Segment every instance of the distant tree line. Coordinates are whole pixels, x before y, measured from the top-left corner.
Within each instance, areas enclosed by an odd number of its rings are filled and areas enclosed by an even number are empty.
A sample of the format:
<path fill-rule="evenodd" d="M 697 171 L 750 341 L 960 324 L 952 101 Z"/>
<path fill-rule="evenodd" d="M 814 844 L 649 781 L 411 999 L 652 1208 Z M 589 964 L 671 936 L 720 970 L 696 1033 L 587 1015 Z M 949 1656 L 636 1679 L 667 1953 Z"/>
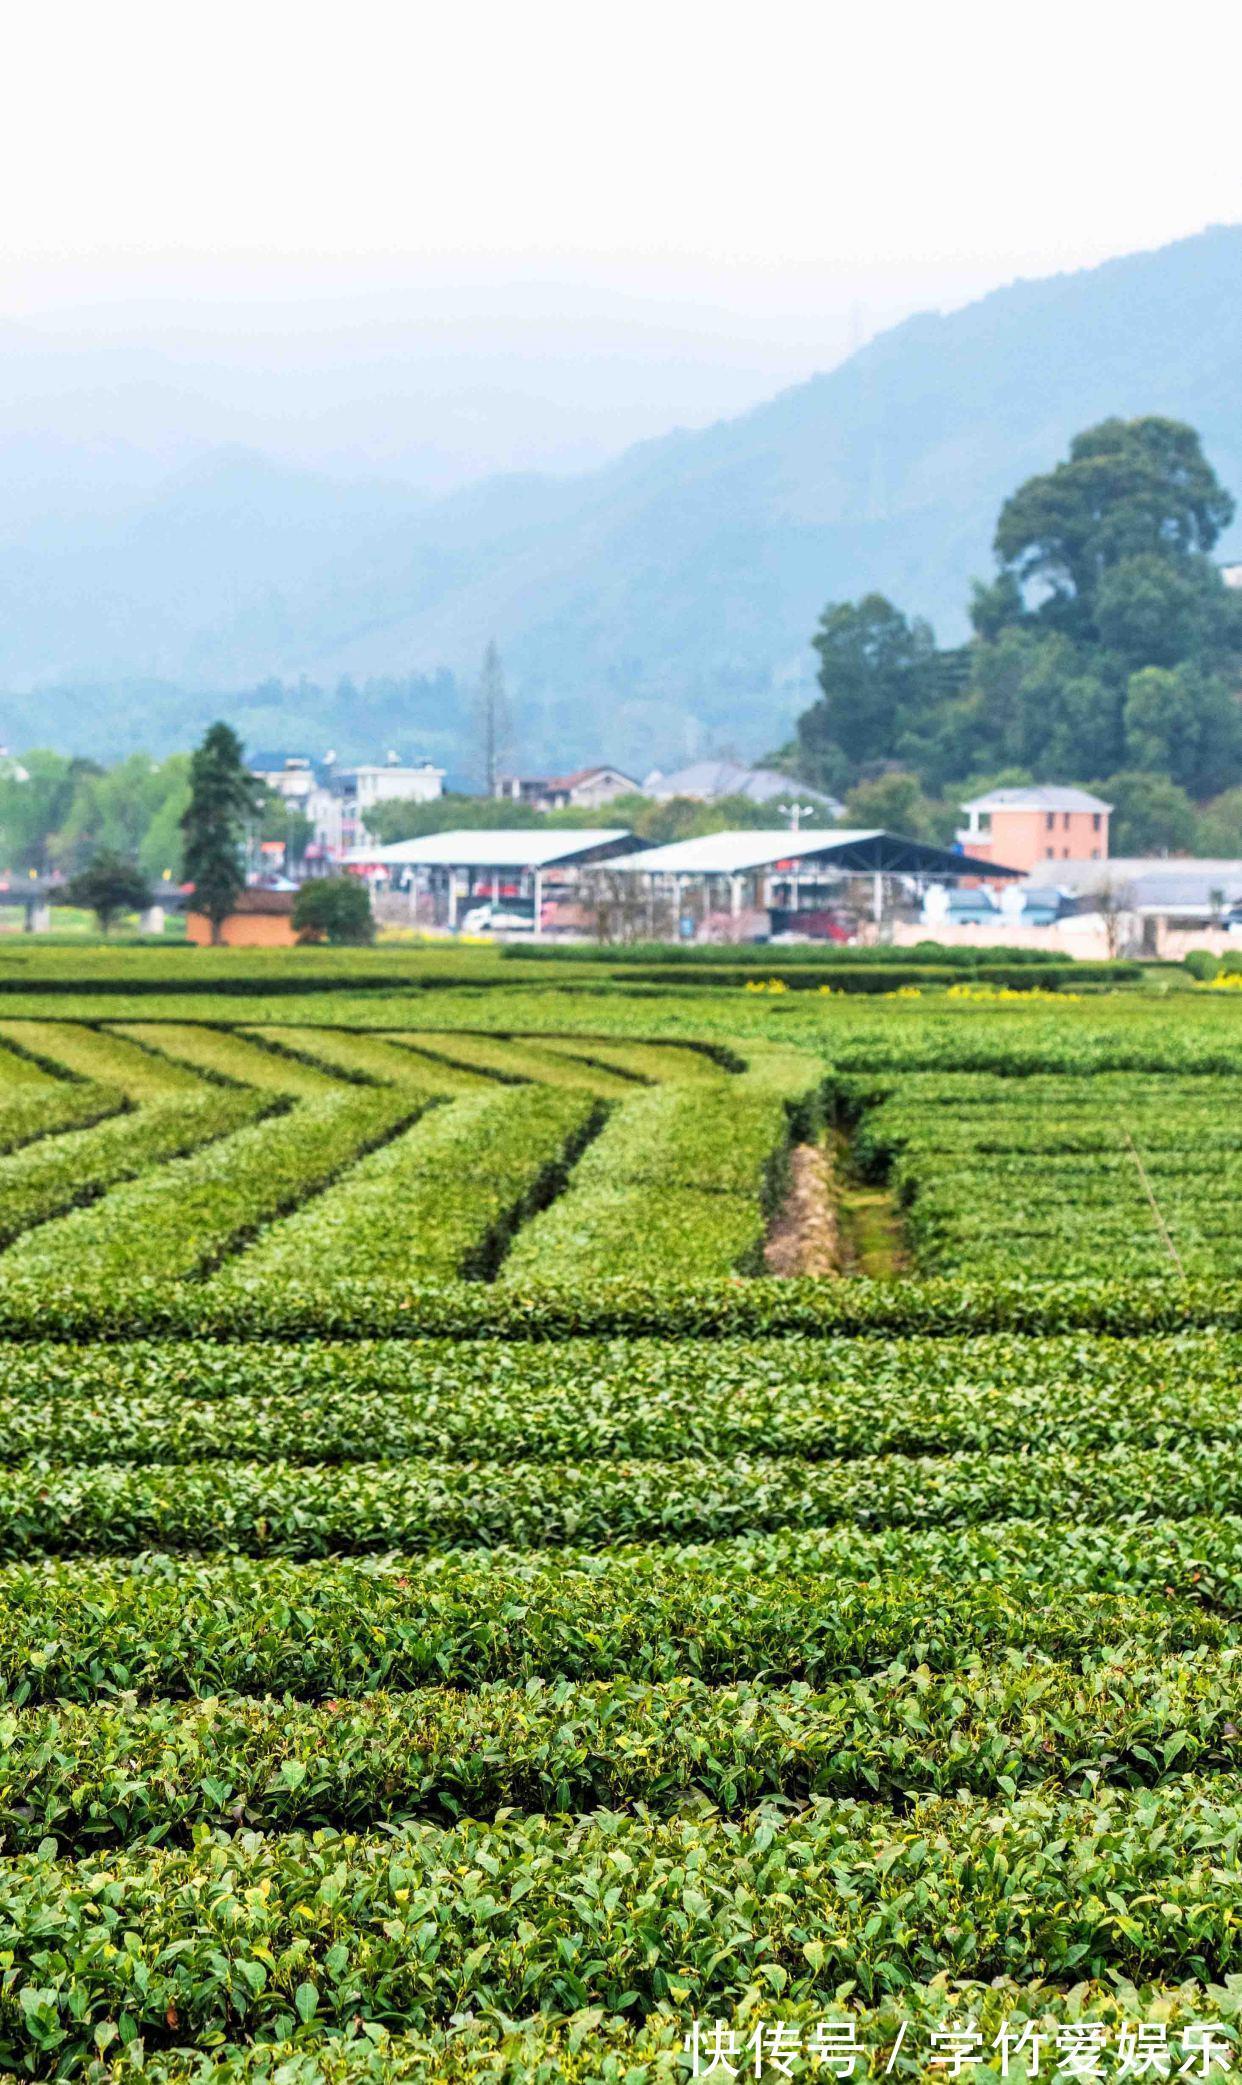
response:
<path fill-rule="evenodd" d="M 991 787 L 1035 781 L 1078 781 L 1114 803 L 1114 852 L 1188 851 L 1242 857 L 1242 591 L 1227 587 L 1212 554 L 1235 509 L 1188 425 L 1152 416 L 1104 422 L 1075 437 L 1066 460 L 1021 485 L 1002 506 L 995 535 L 996 574 L 974 588 L 971 640 L 954 650 L 938 648 L 931 628 L 878 593 L 826 607 L 815 636 L 821 695 L 798 720 L 795 739 L 768 759 L 797 779 L 846 798 L 846 822 L 949 840 L 963 799 Z M 110 767 L 44 749 L 0 759 L 0 870 L 79 877 L 100 858 L 131 868 L 151 888 L 192 875 L 203 831 L 190 814 L 193 767 L 187 753 L 156 761 L 136 753 Z M 778 810 L 737 797 L 712 804 L 625 796 L 599 809 L 542 813 L 507 801 L 449 793 L 428 805 L 391 800 L 368 814 L 371 831 L 384 844 L 452 827 L 616 825 L 655 843 L 780 821 Z M 263 684 L 232 705 L 248 736 L 278 721 L 281 710 L 322 701 L 353 739 L 410 703 L 441 722 L 456 683 L 444 675 L 339 685 L 330 698 L 310 685 Z M 248 779 L 231 812 L 240 837 L 280 840 L 295 863 L 311 837 L 304 816 Z M 499 661 L 490 651 L 476 715 L 486 770 L 494 775 L 507 725 Z M 214 726 L 199 748 L 239 766 L 240 742 L 226 749 Z"/>
<path fill-rule="evenodd" d="M 427 804 L 392 799 L 379 802 L 368 812 L 368 828 L 385 844 L 452 829 L 553 828 L 622 828 L 656 844 L 732 829 L 767 829 L 787 823 L 776 807 L 736 795 L 709 802 L 683 797 L 659 800 L 638 794 L 621 796 L 593 809 L 571 807 L 546 813 L 509 800 L 449 793 Z M 803 819 L 803 824 L 832 823 L 826 813 Z M 790 800 L 797 796 L 795 781 L 790 780 Z"/>
<path fill-rule="evenodd" d="M 153 888 L 161 882 L 181 882 L 187 876 L 184 819 L 191 797 L 194 755 L 178 753 L 158 762 L 136 753 L 107 768 L 95 761 L 38 748 L 17 756 L 0 756 L 0 871 L 76 877 L 102 853 L 131 863 Z M 251 779 L 244 806 L 243 837 L 281 841 L 293 861 L 299 860 L 313 833 L 308 819 L 276 792 Z"/>
<path fill-rule="evenodd" d="M 1242 855 L 1242 593 L 1227 586 L 1211 554 L 1235 511 L 1191 428 L 1170 419 L 1107 420 L 1075 437 L 1066 460 L 1021 486 L 1002 506 L 995 537 L 996 574 L 973 592 L 971 641 L 955 651 L 938 649 L 929 624 L 906 616 L 881 593 L 826 608 L 813 641 L 819 656 L 820 697 L 798 720 L 796 739 L 783 755 L 804 779 L 846 795 L 851 817 L 947 836 L 962 797 L 1005 782 L 1058 781 L 1088 783 L 1116 805 L 1115 852 L 1186 849 Z"/>

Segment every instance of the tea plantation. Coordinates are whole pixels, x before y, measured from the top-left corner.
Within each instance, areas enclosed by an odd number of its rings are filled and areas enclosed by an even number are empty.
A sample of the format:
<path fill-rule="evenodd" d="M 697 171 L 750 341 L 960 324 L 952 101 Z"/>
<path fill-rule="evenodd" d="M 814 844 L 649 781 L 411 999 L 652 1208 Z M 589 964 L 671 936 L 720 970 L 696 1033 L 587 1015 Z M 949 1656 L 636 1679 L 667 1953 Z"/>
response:
<path fill-rule="evenodd" d="M 1242 993 L 1175 991 L 767 991 L 589 962 L 564 966 L 402 950 L 264 958 L 144 950 L 0 961 L 0 2070 L 13 2077 L 175 2081 L 671 2081 L 685 2078 L 1222 2077 L 1242 2067 Z M 776 1275 L 771 1243 L 804 1191 L 816 1195 L 829 1266 Z"/>

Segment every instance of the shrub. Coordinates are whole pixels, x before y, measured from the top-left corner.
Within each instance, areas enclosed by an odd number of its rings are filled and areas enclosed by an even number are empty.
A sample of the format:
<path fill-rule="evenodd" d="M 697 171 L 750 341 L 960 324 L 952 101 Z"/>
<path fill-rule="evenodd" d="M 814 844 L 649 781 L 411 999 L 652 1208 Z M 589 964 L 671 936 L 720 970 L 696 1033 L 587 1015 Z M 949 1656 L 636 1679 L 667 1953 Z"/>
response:
<path fill-rule="evenodd" d="M 299 940 L 312 943 L 326 941 L 335 945 L 364 945 L 374 940 L 375 924 L 369 892 L 362 879 L 346 875 L 309 881 L 301 885 L 294 900 L 292 923 Z"/>

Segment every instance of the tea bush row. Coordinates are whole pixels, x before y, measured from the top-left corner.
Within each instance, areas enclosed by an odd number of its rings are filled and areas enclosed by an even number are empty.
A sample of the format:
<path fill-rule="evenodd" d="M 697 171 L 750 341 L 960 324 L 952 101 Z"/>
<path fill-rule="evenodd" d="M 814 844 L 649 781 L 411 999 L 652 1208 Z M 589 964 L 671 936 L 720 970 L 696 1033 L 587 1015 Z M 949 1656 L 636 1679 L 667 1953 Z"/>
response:
<path fill-rule="evenodd" d="M 526 1086 L 493 1088 L 438 1107 L 397 1138 L 350 1168 L 346 1176 L 288 1219 L 271 1225 L 237 1262 L 241 1277 L 278 1285 L 290 1275 L 305 1277 L 321 1266 L 335 1277 L 419 1281 L 486 1275 L 495 1268 L 516 1226 L 558 1191 L 578 1152 L 603 1122 L 603 1104 L 580 1090 Z"/>
<path fill-rule="evenodd" d="M 42 1138 L 84 1127 L 123 1110 L 127 1104 L 122 1093 L 98 1081 L 54 1077 L 34 1059 L 13 1049 L 11 1039 L 8 1047 L 0 1048 L 0 1156 Z"/>
<path fill-rule="evenodd" d="M 1233 1444 L 1205 1441 L 1163 1449 L 1128 1448 L 1101 1453 L 1052 1450 L 802 1463 L 792 1459 L 618 1460 L 579 1464 L 421 1461 L 304 1465 L 225 1461 L 148 1468 L 111 1464 L 21 1466 L 0 1471 L 0 1556 L 134 1552 L 152 1547 L 298 1556 L 480 1546 L 556 1546 L 641 1540 L 685 1541 L 788 1527 L 950 1525 L 1015 1517 L 1172 1518 L 1242 1510 L 1242 1474 Z"/>
<path fill-rule="evenodd" d="M 924 1666 L 829 1688 L 743 1684 L 716 1688 L 694 1678 L 489 1686 L 473 1694 L 437 1687 L 304 1704 L 281 1699 L 103 1704 L 1 1712 L 0 1842 L 7 1852 L 37 1848 L 50 1833 L 63 1851 L 187 1835 L 196 1824 L 274 1830 L 490 1815 L 501 1809 L 568 1813 L 635 1805 L 655 1815 L 685 1807 L 693 1797 L 734 1815 L 767 1798 L 855 1797 L 898 1803 L 930 1793 L 1006 1794 L 1047 1783 L 1151 1785 L 1192 1772 L 1233 1771 L 1242 1741 L 1235 1719 L 1242 1649 L 1122 1664 L 1112 1659 L 1077 1670 L 1038 1658 L 971 1664 L 944 1676 Z"/>
<path fill-rule="evenodd" d="M 326 1186 L 348 1164 L 411 1121 L 419 1103 L 395 1090 L 339 1087 L 329 1100 L 300 1102 L 281 1115 L 255 1123 L 184 1157 L 151 1149 L 158 1125 L 153 1116 L 140 1118 L 132 1132 L 143 1169 L 101 1199 L 31 1233 L 0 1262 L 0 1282 L 52 1282 L 68 1266 L 85 1289 L 95 1284 L 103 1290 L 137 1266 L 156 1280 L 181 1279 L 205 1270 L 267 1223 Z M 264 1104 L 262 1095 L 220 1094 L 235 1118 L 239 1099 L 250 1116 Z M 141 1131 L 149 1120 L 152 1127 L 145 1141 Z"/>
<path fill-rule="evenodd" d="M 1055 1566 L 1046 1573 L 1018 1539 L 1011 1566 L 996 1531 L 966 1531 L 936 1551 L 929 1535 L 796 1543 L 787 1557 L 761 1539 L 679 1554 L 650 1548 L 613 1556 L 488 1553 L 435 1559 L 211 1559 L 154 1555 L 129 1562 L 95 1558 L 10 1566 L 0 1573 L 0 1698 L 13 1703 L 92 1702 L 112 1696 L 285 1695 L 313 1700 L 442 1684 L 468 1688 L 529 1680 L 699 1677 L 708 1681 L 827 1684 L 903 1666 L 951 1672 L 981 1657 L 1039 1654 L 1073 1664 L 1110 1654 L 1132 1662 L 1236 1641 L 1242 1608 L 1242 1536 L 1233 1520 L 1201 1585 L 1193 1583 L 1192 1559 L 1203 1550 L 1203 1523 L 1119 1532 L 1115 1547 L 1050 1535 Z M 1183 1598 L 1167 1594 L 1161 1572 L 1184 1580 Z M 1230 1607 L 1222 1616 L 1191 1596 L 1200 1591 Z M 957 1574 L 979 1558 L 978 1583 Z M 1094 1590 L 1121 1579 L 1132 1591 Z"/>
<path fill-rule="evenodd" d="M 985 1280 L 934 1278 L 879 1282 L 768 1278 L 620 1279 L 602 1275 L 587 1285 L 540 1278 L 493 1284 L 334 1280 L 329 1270 L 275 1287 L 244 1278 L 228 1262 L 208 1283 L 176 1285 L 128 1270 L 90 1284 L 59 1275 L 38 1280 L 0 1280 L 0 1341 L 67 1342 L 178 1338 L 210 1341 L 380 1339 L 552 1342 L 581 1338 L 654 1337 L 669 1339 L 848 1336 L 861 1340 L 922 1335 L 948 1339 L 999 1333 L 1044 1337 L 1074 1333 L 1117 1336 L 1242 1329 L 1242 1281 L 1220 1278 L 1183 1280 L 1162 1269 L 1160 1278 L 1033 1280 L 1020 1276 Z"/>
<path fill-rule="evenodd" d="M 1085 1450 L 1123 1445 L 1162 1447 L 1197 1438 L 1242 1443 L 1237 1384 L 1242 1368 L 1242 1341 L 1234 1335 L 1163 1340 L 1020 1343 L 1000 1340 L 834 1343 L 779 1342 L 481 1343 L 427 1348 L 415 1342 L 227 1346 L 169 1341 L 116 1347 L 0 1349 L 0 1462 L 33 1459 L 167 1463 L 213 1458 L 316 1462 L 425 1457 L 568 1461 L 607 1457 L 931 1455 L 1040 1446 Z M 463 1255 L 477 1239 L 477 1210 L 465 1200 L 463 1233 L 455 1240 L 442 1209 L 439 1228 L 366 1236 L 368 1253 Z M 360 1166 L 303 1214 L 273 1228 L 245 1259 L 272 1269 L 281 1232 L 312 1228 L 367 1175 L 378 1195 L 384 1181 L 371 1170 L 410 1139 L 403 1138 Z M 514 1176 L 494 1185 L 512 1198 Z M 493 1184 L 482 1167 L 480 1193 Z"/>
<path fill-rule="evenodd" d="M 361 2015 L 412 2028 L 449 2020 L 468 1995 L 475 2011 L 569 2010 L 594 2003 L 625 2016 L 671 2000 L 695 2014 L 723 2011 L 755 1989 L 806 1999 L 849 1983 L 869 1999 L 942 1974 L 1045 1979 L 1065 1987 L 1103 1976 L 1225 1979 L 1242 1958 L 1234 1876 L 1242 1813 L 1228 1789 L 1188 1779 L 1157 1790 L 1098 1790 L 1088 1801 L 1024 1791 L 998 1808 L 987 1799 L 927 1797 L 900 1818 L 875 1806 L 817 1801 L 798 1815 L 651 1821 L 603 1811 L 587 1820 L 529 1817 L 359 1837 L 331 1832 L 203 1838 L 190 1849 L 140 1850 L 68 1861 L 18 1854 L 0 1872 L 0 1906 L 12 1959 L 0 1993 L 0 2059 L 12 2068 L 70 2066 L 95 2048 L 95 2029 L 126 2020 L 158 2042 L 289 2035 L 300 2017 L 331 2028 Z"/>

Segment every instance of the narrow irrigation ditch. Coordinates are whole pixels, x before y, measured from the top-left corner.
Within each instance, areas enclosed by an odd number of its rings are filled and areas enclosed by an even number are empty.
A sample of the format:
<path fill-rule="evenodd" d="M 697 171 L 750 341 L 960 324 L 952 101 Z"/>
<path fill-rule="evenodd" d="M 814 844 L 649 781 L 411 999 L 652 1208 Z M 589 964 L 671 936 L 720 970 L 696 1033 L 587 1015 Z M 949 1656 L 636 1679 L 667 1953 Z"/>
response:
<path fill-rule="evenodd" d="M 785 1159 L 783 1190 L 773 1209 L 763 1254 L 763 1272 L 777 1276 L 892 1279 L 910 1272 L 910 1254 L 900 1204 L 884 1180 L 872 1177 L 858 1164 L 853 1135 L 862 1112 L 854 1097 L 829 1085 L 825 1094 L 825 1125 L 806 1125 L 790 1146 Z"/>

